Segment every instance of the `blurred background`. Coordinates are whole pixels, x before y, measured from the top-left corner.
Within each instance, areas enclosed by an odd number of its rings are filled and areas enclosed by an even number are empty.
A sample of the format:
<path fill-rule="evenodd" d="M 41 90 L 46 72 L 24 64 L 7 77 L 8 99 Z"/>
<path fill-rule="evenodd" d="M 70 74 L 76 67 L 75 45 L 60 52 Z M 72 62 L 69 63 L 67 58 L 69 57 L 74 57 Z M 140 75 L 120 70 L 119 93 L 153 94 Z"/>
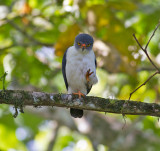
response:
<path fill-rule="evenodd" d="M 0 76 L 7 72 L 5 87 L 8 89 L 14 89 L 60 93 L 66 93 L 66 89 L 62 78 L 61 67 L 62 57 L 66 49 L 73 44 L 75 36 L 79 33 L 88 33 L 94 37 L 94 49 L 97 59 L 98 66 L 97 72 L 99 83 L 95 85 L 89 95 L 121 99 L 128 99 L 129 95 L 134 89 L 145 81 L 155 70 L 135 41 L 132 35 L 135 33 L 140 43 L 145 45 L 159 21 L 160 17 L 160 0 L 120 0 L 40 0 L 0 0 Z M 105 113 L 107 114 L 90 111 L 85 111 L 85 116 L 81 119 L 75 119 L 70 116 L 68 109 L 55 107 L 24 107 L 24 114 L 20 113 L 17 118 L 13 118 L 14 110 L 13 106 L 0 104 L 0 150 L 5 151 L 160 151 L 160 122 L 157 117 L 143 116 L 131 116 L 127 115 L 125 119 L 120 115 Z M 160 80 L 157 75 L 146 85 L 133 94 L 131 100 L 146 102 L 150 103 L 154 102 L 159 103 L 160 99 Z M 160 30 L 158 29 L 148 48 L 148 52 L 153 61 L 160 66 Z M 0 81 L 0 87 L 2 90 L 2 81 Z"/>

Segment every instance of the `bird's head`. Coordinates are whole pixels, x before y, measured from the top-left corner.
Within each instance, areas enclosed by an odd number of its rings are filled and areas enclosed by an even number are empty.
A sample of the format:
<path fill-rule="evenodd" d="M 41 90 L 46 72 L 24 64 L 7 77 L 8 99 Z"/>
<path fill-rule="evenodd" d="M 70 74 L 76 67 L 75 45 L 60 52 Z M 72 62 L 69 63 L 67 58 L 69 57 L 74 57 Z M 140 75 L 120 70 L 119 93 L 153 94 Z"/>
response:
<path fill-rule="evenodd" d="M 86 34 L 80 34 L 76 36 L 74 44 L 75 48 L 78 50 L 84 51 L 84 50 L 88 51 L 92 49 L 94 40 L 93 39 L 90 35 Z"/>

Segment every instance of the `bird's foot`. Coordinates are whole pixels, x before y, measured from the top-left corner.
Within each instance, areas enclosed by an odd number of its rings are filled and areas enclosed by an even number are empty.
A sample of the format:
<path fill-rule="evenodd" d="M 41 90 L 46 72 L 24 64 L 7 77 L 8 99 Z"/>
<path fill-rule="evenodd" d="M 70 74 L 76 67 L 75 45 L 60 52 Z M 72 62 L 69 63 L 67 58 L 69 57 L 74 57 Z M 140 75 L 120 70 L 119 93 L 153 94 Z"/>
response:
<path fill-rule="evenodd" d="M 80 99 L 82 95 L 84 98 L 85 95 L 79 91 L 77 92 L 79 93 L 73 93 L 74 95 L 78 95 L 79 97 Z"/>
<path fill-rule="evenodd" d="M 87 82 L 91 81 L 89 80 L 89 76 L 93 74 L 95 72 L 90 72 L 90 68 L 86 73 L 86 78 Z"/>

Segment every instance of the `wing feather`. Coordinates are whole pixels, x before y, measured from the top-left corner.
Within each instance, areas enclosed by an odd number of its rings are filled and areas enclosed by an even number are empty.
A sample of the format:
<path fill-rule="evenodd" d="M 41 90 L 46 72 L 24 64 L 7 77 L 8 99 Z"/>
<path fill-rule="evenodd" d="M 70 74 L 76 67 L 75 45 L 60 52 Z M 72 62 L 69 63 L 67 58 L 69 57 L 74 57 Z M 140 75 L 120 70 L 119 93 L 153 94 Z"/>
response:
<path fill-rule="evenodd" d="M 66 70 L 67 56 L 67 50 L 69 49 L 67 49 L 64 54 L 62 62 L 62 71 L 65 84 L 65 85 L 68 91 L 68 84 L 66 74 Z"/>

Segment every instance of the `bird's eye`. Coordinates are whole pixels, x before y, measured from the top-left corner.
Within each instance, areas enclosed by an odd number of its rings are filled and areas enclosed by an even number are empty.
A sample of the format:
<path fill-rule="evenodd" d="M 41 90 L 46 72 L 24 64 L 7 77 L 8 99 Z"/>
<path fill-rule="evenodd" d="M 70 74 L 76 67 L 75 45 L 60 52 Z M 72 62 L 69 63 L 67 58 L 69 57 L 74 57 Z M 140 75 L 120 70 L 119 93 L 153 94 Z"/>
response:
<path fill-rule="evenodd" d="M 78 42 L 77 44 L 80 46 L 81 44 Z"/>
<path fill-rule="evenodd" d="M 88 47 L 92 44 L 87 44 L 87 48 Z"/>

